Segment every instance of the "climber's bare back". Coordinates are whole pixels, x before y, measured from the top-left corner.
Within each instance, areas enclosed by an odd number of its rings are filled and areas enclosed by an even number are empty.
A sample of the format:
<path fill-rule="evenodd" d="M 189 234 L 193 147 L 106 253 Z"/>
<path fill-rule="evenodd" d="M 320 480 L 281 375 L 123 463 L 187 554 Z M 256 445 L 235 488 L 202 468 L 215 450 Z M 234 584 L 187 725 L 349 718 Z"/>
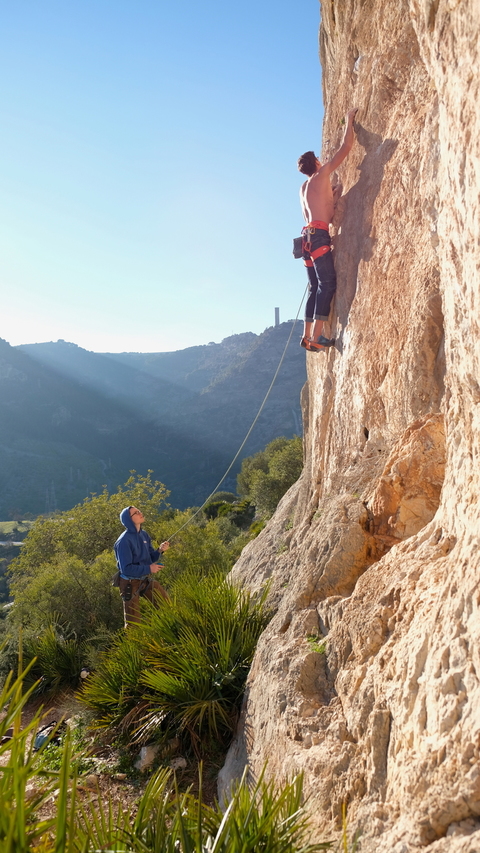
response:
<path fill-rule="evenodd" d="M 325 222 L 328 224 L 332 221 L 334 212 L 334 198 L 330 180 L 331 169 L 329 162 L 322 167 L 303 184 L 300 191 L 300 199 L 304 218 L 307 223 L 317 220 Z"/>

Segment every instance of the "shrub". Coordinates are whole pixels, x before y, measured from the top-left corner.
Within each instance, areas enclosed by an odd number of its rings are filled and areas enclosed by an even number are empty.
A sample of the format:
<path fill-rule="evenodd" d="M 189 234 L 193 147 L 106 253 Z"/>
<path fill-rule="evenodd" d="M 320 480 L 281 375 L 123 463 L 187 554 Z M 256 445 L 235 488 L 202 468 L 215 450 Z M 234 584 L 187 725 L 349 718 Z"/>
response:
<path fill-rule="evenodd" d="M 232 492 L 226 491 L 221 491 L 214 493 L 211 497 L 211 501 L 220 501 L 224 502 L 233 503 L 238 499 L 236 495 Z"/>
<path fill-rule="evenodd" d="M 105 487 L 102 495 L 93 495 L 78 506 L 49 518 L 38 517 L 25 540 L 19 557 L 9 566 L 13 577 L 13 591 L 16 598 L 37 572 L 39 566 L 53 563 L 62 554 L 77 558 L 86 565 L 91 564 L 105 550 L 111 550 L 114 542 L 123 529 L 118 516 L 124 506 L 137 504 L 141 506 L 146 519 L 146 529 L 158 519 L 160 509 L 169 493 L 160 482 L 151 480 L 151 472 L 146 476 L 137 475 L 133 472 L 123 487 L 119 487 L 116 493 L 110 495 Z"/>
<path fill-rule="evenodd" d="M 265 519 L 259 519 L 253 522 L 249 529 L 249 532 L 252 538 L 256 538 L 266 525 Z"/>
<path fill-rule="evenodd" d="M 225 503 L 220 506 L 218 510 L 218 516 L 228 516 L 231 520 L 238 528 L 243 529 L 248 528 L 253 520 L 255 513 L 255 508 L 248 499 L 244 500 L 234 504 L 229 504 Z"/>
<path fill-rule="evenodd" d="M 204 506 L 203 511 L 205 515 L 208 519 L 215 518 L 218 512 L 218 507 L 224 504 L 232 504 L 237 500 L 237 496 L 231 492 L 225 491 L 219 491 L 212 495 L 206 505 Z"/>
<path fill-rule="evenodd" d="M 214 572 L 225 574 L 231 569 L 233 562 L 229 547 L 223 542 L 216 520 L 207 521 L 199 515 L 194 522 L 190 522 L 177 535 L 176 533 L 192 516 L 192 510 L 176 511 L 173 518 L 167 519 L 163 517 L 148 530 L 157 542 L 170 539 L 172 534 L 176 534 L 172 540 L 172 545 L 165 557 L 165 568 L 159 577 L 160 582 L 169 589 L 183 573 L 193 572 L 199 576 Z"/>
<path fill-rule="evenodd" d="M 123 625 L 123 614 L 121 601 L 118 590 L 111 586 L 111 579 L 116 570 L 114 555 L 112 551 L 100 555 L 90 564 L 60 551 L 51 562 L 38 564 L 36 573 L 25 586 L 22 581 L 19 589 L 15 581 L 12 585 L 15 596 L 15 601 L 9 621 L 39 633 L 53 622 L 69 626 L 80 641 L 99 633 L 113 633 Z"/>
<path fill-rule="evenodd" d="M 26 639 L 24 655 L 26 663 L 32 663 L 29 673 L 30 680 L 37 682 L 37 690 L 55 692 L 61 687 L 77 687 L 80 680 L 80 673 L 86 664 L 86 643 L 78 640 L 76 636 L 70 632 L 63 630 L 58 624 L 51 624 L 39 637 Z"/>
<path fill-rule="evenodd" d="M 157 609 L 145 603 L 144 620 L 137 626 L 131 626 L 126 637 L 118 639 L 112 652 L 106 654 L 98 671 L 84 687 L 83 700 L 97 715 L 99 725 L 115 724 L 128 731 L 135 731 L 138 739 L 143 740 L 156 736 L 179 734 L 198 752 L 208 747 L 213 739 L 226 745 L 233 732 L 248 672 L 259 635 L 267 623 L 268 615 L 263 598 L 255 600 L 245 591 L 239 590 L 217 573 L 206 577 L 190 572 L 181 577 L 175 584 L 170 601 L 164 603 Z"/>
<path fill-rule="evenodd" d="M 268 517 L 272 515 L 281 498 L 300 475 L 303 467 L 303 443 L 300 437 L 296 436 L 292 439 L 280 438 L 275 439 L 266 446 L 265 450 L 243 460 L 241 470 L 237 478 L 238 488 L 239 493 L 252 501 L 261 516 Z"/>

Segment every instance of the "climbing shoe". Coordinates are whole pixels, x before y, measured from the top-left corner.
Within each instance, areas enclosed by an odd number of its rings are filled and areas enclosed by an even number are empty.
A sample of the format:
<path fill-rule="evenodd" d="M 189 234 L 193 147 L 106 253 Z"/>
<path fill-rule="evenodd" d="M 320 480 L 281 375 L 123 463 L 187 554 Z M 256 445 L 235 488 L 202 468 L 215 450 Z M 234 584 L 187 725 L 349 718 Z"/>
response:
<path fill-rule="evenodd" d="M 305 348 L 306 350 L 310 350 L 310 341 L 307 337 L 303 336 L 301 339 L 300 343 L 301 347 Z"/>
<path fill-rule="evenodd" d="M 322 335 L 317 338 L 317 341 L 309 341 L 309 347 L 310 351 L 318 352 L 326 348 L 334 346 L 336 338 L 328 339 Z"/>

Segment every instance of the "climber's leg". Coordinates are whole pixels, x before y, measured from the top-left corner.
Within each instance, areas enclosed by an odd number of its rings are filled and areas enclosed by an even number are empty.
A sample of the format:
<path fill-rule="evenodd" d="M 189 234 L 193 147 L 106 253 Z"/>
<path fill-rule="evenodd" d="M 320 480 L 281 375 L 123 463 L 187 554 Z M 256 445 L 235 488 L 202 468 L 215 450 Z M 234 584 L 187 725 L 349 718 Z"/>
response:
<path fill-rule="evenodd" d="M 315 340 L 322 334 L 324 323 L 328 318 L 331 300 L 336 286 L 335 272 L 331 255 L 331 241 L 327 223 L 315 221 L 306 226 L 302 233 L 304 240 L 304 249 L 303 256 L 309 279 L 309 289 L 305 313 L 304 336 L 301 343 L 308 349 L 308 341 Z"/>
<path fill-rule="evenodd" d="M 312 334 L 312 329 L 314 322 L 314 315 L 317 292 L 318 284 L 317 274 L 316 273 L 313 262 L 308 255 L 304 252 L 304 263 L 307 269 L 308 281 L 308 296 L 305 310 L 304 331 L 304 339 L 309 339 Z"/>
<path fill-rule="evenodd" d="M 312 340 L 317 341 L 322 335 L 327 339 L 327 323 L 330 313 L 331 303 L 336 290 L 336 277 L 332 254 L 330 250 L 313 258 L 313 262 L 318 284 L 315 301 L 314 320 L 312 335 Z M 315 255 L 315 251 L 311 253 Z"/>

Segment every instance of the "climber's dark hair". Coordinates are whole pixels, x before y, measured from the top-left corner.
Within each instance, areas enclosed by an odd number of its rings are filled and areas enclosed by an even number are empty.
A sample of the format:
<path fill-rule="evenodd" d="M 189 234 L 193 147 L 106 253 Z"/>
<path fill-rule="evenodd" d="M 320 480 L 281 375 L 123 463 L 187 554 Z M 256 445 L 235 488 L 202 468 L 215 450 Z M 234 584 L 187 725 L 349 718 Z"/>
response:
<path fill-rule="evenodd" d="M 315 154 L 312 150 L 302 154 L 298 161 L 298 170 L 304 174 L 308 176 L 312 176 L 317 170 L 317 159 Z"/>

